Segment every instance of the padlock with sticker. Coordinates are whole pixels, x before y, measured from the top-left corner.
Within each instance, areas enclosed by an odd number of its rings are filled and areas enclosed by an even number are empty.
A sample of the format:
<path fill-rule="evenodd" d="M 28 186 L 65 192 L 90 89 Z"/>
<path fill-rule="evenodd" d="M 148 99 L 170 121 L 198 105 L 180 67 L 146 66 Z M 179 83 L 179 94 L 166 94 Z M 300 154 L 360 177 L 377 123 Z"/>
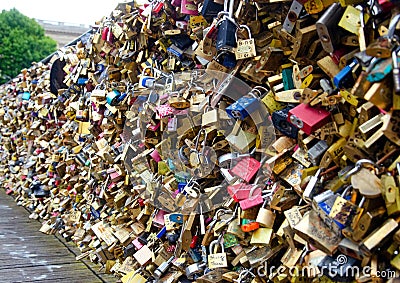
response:
<path fill-rule="evenodd" d="M 228 266 L 227 259 L 227 255 L 225 252 L 223 245 L 217 240 L 215 240 L 209 244 L 209 254 L 207 259 L 208 261 L 208 268 L 213 269 L 219 268 L 223 268 Z M 218 245 L 221 247 L 221 252 L 219 252 L 215 253 L 215 246 Z"/>
<path fill-rule="evenodd" d="M 236 32 L 236 34 L 238 30 L 243 28 L 247 31 L 249 39 L 239 39 L 237 42 L 237 47 L 235 51 L 236 60 L 239 60 L 251 58 L 257 56 L 255 43 L 253 38 L 252 37 L 251 32 L 249 27 L 245 25 L 240 25 Z"/>

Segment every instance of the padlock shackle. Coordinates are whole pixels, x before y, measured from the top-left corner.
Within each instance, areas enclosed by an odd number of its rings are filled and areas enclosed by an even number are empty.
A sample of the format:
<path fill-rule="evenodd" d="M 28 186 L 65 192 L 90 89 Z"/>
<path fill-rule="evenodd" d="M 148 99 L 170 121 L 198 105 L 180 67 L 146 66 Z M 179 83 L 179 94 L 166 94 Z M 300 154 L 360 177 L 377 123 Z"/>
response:
<path fill-rule="evenodd" d="M 250 189 L 248 198 L 252 197 L 255 190 L 259 188 L 260 188 L 262 192 L 262 185 L 258 184 L 256 184 Z"/>
<path fill-rule="evenodd" d="M 237 37 L 237 33 L 239 29 L 243 29 L 247 30 L 249 38 L 250 39 L 252 39 L 252 34 L 250 28 L 246 25 L 239 25 L 238 29 L 236 31 L 236 39 Z"/>
<path fill-rule="evenodd" d="M 256 277 L 255 274 L 250 271 L 252 269 L 246 269 L 242 270 L 239 274 L 239 276 L 236 282 L 242 282 L 242 280 L 246 278 L 249 274 L 250 275 L 254 278 Z"/>
<path fill-rule="evenodd" d="M 363 168 L 371 168 L 371 165 L 373 168 L 377 168 L 378 167 L 375 162 L 372 161 L 367 159 L 360 159 L 355 163 L 355 167 L 348 172 L 347 173 L 344 177 L 345 182 L 349 177 L 350 177 L 358 172 Z"/>
<path fill-rule="evenodd" d="M 222 243 L 217 239 L 218 240 L 213 240 L 209 245 L 209 254 L 214 254 L 213 249 L 214 251 L 214 246 L 216 245 L 220 245 L 221 249 L 221 252 L 224 253 L 225 253 L 224 247 Z"/>

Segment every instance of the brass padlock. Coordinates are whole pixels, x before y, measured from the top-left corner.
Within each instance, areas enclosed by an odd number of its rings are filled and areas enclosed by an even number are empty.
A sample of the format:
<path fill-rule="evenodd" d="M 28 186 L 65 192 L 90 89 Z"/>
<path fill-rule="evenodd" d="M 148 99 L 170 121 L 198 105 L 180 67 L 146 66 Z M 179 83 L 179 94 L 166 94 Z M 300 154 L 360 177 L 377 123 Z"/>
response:
<path fill-rule="evenodd" d="M 185 109 L 190 107 L 190 102 L 188 101 L 183 97 L 179 95 L 173 95 L 168 99 L 168 103 L 173 107 L 180 110 Z"/>
<path fill-rule="evenodd" d="M 263 205 L 259 210 L 258 214 L 257 215 L 256 222 L 258 222 L 259 223 L 261 227 L 269 228 L 273 228 L 274 222 L 276 217 L 275 213 L 271 210 L 264 207 L 267 205 L 267 201 L 265 201 Z"/>
<path fill-rule="evenodd" d="M 227 256 L 225 252 L 224 247 L 223 245 L 218 243 L 218 240 L 214 240 L 214 241 L 210 243 L 209 248 L 208 262 L 208 266 L 210 269 L 223 268 L 228 266 L 227 260 Z M 216 253 L 214 249 L 216 244 L 217 245 L 219 244 L 222 250 L 220 253 Z"/>

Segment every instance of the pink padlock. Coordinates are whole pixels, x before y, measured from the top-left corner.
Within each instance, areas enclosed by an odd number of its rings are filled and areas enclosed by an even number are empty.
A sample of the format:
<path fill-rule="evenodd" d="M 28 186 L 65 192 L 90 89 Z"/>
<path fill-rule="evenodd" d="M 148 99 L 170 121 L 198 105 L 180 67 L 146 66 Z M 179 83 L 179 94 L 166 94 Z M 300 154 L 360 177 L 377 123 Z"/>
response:
<path fill-rule="evenodd" d="M 232 169 L 231 172 L 235 175 L 247 182 L 249 182 L 258 171 L 261 166 L 261 163 L 257 160 L 253 158 L 249 157 L 245 157 L 239 161 Z"/>
<path fill-rule="evenodd" d="M 250 184 L 238 183 L 240 184 L 232 185 L 227 187 L 227 190 L 229 194 L 234 200 L 235 202 L 239 202 L 240 201 L 248 198 L 252 189 L 255 185 L 251 184 Z M 260 192 L 261 194 L 261 188 L 259 188 Z M 258 194 L 257 190 L 255 193 L 256 194 Z"/>
<path fill-rule="evenodd" d="M 157 150 L 155 148 L 150 154 L 150 155 L 156 162 L 160 162 L 162 160 Z"/>
<path fill-rule="evenodd" d="M 171 3 L 172 6 L 179 7 L 181 6 L 181 2 L 183 1 L 179 0 L 172 0 Z"/>
<path fill-rule="evenodd" d="M 156 131 L 160 126 L 160 123 L 155 124 L 157 125 L 150 125 L 150 123 L 147 127 L 148 129 L 152 131 Z"/>
<path fill-rule="evenodd" d="M 182 0 L 181 5 L 181 13 L 183 14 L 197 16 L 198 14 L 198 8 L 194 1 L 192 0 Z"/>
<path fill-rule="evenodd" d="M 264 203 L 264 200 L 261 194 L 261 191 L 258 195 L 258 193 L 255 193 L 257 188 L 259 187 L 255 186 L 254 186 L 250 192 L 250 194 L 248 198 L 240 201 L 239 203 L 242 210 L 246 210 L 256 206 Z"/>
<path fill-rule="evenodd" d="M 136 239 L 132 241 L 132 243 L 138 251 L 139 250 L 140 250 L 143 246 L 138 239 L 137 237 Z"/>

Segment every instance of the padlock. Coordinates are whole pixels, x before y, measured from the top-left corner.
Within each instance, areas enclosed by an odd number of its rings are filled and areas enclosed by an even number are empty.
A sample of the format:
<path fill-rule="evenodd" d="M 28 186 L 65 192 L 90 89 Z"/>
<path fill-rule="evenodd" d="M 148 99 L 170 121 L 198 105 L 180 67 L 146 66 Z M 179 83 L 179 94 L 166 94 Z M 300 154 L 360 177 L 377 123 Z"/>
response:
<path fill-rule="evenodd" d="M 400 15 L 395 15 L 392 19 L 389 26 L 388 31 L 386 36 L 378 38 L 376 41 L 367 46 L 366 51 L 365 51 L 367 55 L 380 58 L 390 58 L 392 54 L 393 44 L 393 40 L 396 28 L 397 25 L 400 20 Z"/>
<path fill-rule="evenodd" d="M 386 211 L 384 207 L 380 207 L 371 211 L 364 211 L 364 213 L 359 219 L 356 224 L 351 226 L 355 226 L 351 234 L 351 239 L 357 242 L 361 241 L 364 237 L 373 231 L 381 222 L 384 215 Z M 345 232 L 342 233 L 346 236 Z"/>
<path fill-rule="evenodd" d="M 311 210 L 310 212 L 306 213 L 300 222 L 294 226 L 295 232 L 308 243 L 326 253 L 332 255 L 337 249 L 341 240 L 341 238 L 326 225 L 319 217 L 315 211 Z"/>
<path fill-rule="evenodd" d="M 248 198 L 251 190 L 254 186 L 255 185 L 249 184 L 238 183 L 238 184 L 231 185 L 227 187 L 227 190 L 229 194 L 234 200 L 235 202 L 239 202 L 241 200 Z"/>
<path fill-rule="evenodd" d="M 226 233 L 232 234 L 233 235 L 243 240 L 245 237 L 245 235 L 243 231 L 238 223 L 238 221 L 234 220 L 229 223 Z"/>
<path fill-rule="evenodd" d="M 254 231 L 258 229 L 259 229 L 259 224 L 254 220 L 243 218 L 242 221 L 241 226 L 241 230 L 244 232 L 249 232 Z"/>
<path fill-rule="evenodd" d="M 321 108 L 315 108 L 310 106 L 306 104 L 301 104 L 290 110 L 289 109 L 288 114 L 287 121 L 294 125 L 309 135 L 315 131 L 320 128 L 331 120 L 330 112 L 325 110 Z"/>
<path fill-rule="evenodd" d="M 192 279 L 195 274 L 199 274 L 203 272 L 204 270 L 205 264 L 203 263 L 195 263 L 186 267 L 185 271 L 186 275 L 190 280 L 191 277 Z"/>
<path fill-rule="evenodd" d="M 261 227 L 268 228 L 273 228 L 276 216 L 274 212 L 271 210 L 265 207 L 267 203 L 265 200 L 263 205 L 259 210 L 259 211 L 257 215 L 256 222 L 258 222 L 259 223 Z"/>
<path fill-rule="evenodd" d="M 235 67 L 237 62 L 233 53 L 226 51 L 220 51 L 222 52 L 218 52 L 216 56 L 207 64 L 207 67 L 206 72 L 211 75 L 215 76 L 218 78 L 223 78 L 224 74 L 219 74 L 215 71 L 226 73 L 231 69 Z"/>
<path fill-rule="evenodd" d="M 188 0 L 182 0 L 181 3 L 181 13 L 188 15 L 197 16 L 198 14 L 197 3 L 194 2 L 196 1 Z"/>
<path fill-rule="evenodd" d="M 106 99 L 107 103 L 112 106 L 115 106 L 119 104 L 119 102 L 123 101 L 126 96 L 126 93 L 121 94 L 117 89 L 115 89 L 113 90 L 107 94 Z"/>
<path fill-rule="evenodd" d="M 386 205 L 387 212 L 389 216 L 398 213 L 400 209 L 400 197 L 399 190 L 396 184 L 394 177 L 389 175 L 382 175 L 381 179 L 383 188 L 382 192 Z"/>
<path fill-rule="evenodd" d="M 363 254 L 365 256 L 371 256 L 376 248 L 383 244 L 383 239 L 390 239 L 390 237 L 393 233 L 398 227 L 398 219 L 388 218 L 382 225 L 376 229 L 363 240 L 359 243 L 360 250 Z"/>
<path fill-rule="evenodd" d="M 284 56 L 283 50 L 278 48 L 271 47 L 267 47 L 265 51 L 261 54 L 261 58 L 257 62 L 255 69 L 255 70 L 258 74 L 261 71 L 272 71 L 276 70 L 281 63 L 282 60 Z"/>
<path fill-rule="evenodd" d="M 237 176 L 243 180 L 247 182 L 249 182 L 255 175 L 258 171 L 261 166 L 261 163 L 257 160 L 253 158 L 249 157 L 244 157 L 231 169 L 231 173 Z M 257 188 L 253 188 L 254 190 Z"/>
<path fill-rule="evenodd" d="M 204 1 L 201 12 L 202 15 L 207 19 L 213 18 L 217 16 L 219 12 L 223 11 L 224 7 L 225 6 L 212 0 L 207 0 L 205 1 Z"/>
<path fill-rule="evenodd" d="M 302 3 L 296 0 L 292 2 L 292 3 L 289 11 L 282 26 L 282 28 L 286 30 L 289 34 L 290 33 L 292 32 L 296 22 L 303 8 L 303 7 Z"/>
<path fill-rule="evenodd" d="M 218 24 L 218 29 L 216 41 L 216 48 L 218 52 L 222 49 L 227 49 L 229 50 L 236 47 L 237 46 L 237 42 L 236 35 L 237 25 L 235 21 L 232 17 L 233 10 L 232 12 L 232 10 L 233 6 L 229 5 L 229 12 L 224 14 L 223 18 L 222 19 Z"/>
<path fill-rule="evenodd" d="M 248 116 L 255 112 L 261 108 L 262 108 L 262 103 L 260 106 L 260 97 L 265 93 L 269 91 L 262 87 L 255 87 L 245 96 L 243 96 L 236 101 L 225 109 L 225 110 L 229 116 L 235 119 L 244 120 Z"/>
<path fill-rule="evenodd" d="M 257 187 L 253 187 L 249 194 L 249 197 L 246 199 L 239 201 L 240 207 L 244 210 L 246 210 L 259 205 L 262 204 L 263 204 L 264 200 L 261 194 L 256 194 L 255 192 Z"/>
<path fill-rule="evenodd" d="M 210 61 L 212 61 L 216 53 L 216 50 L 214 46 L 212 46 L 212 39 L 206 37 L 202 40 L 201 40 L 196 49 L 194 53 L 196 56 L 201 58 L 209 62 Z M 201 61 L 200 58 L 199 61 Z"/>
<path fill-rule="evenodd" d="M 336 49 L 338 44 L 340 41 L 340 32 L 338 28 L 338 24 L 343 13 L 345 9 L 339 4 L 341 3 L 336 2 L 330 6 L 318 20 L 316 23 L 317 32 L 324 50 L 329 53 L 333 53 Z"/>
<path fill-rule="evenodd" d="M 236 60 L 246 59 L 254 57 L 257 55 L 256 50 L 255 41 L 254 43 L 254 38 L 252 38 L 251 32 L 249 27 L 245 25 L 240 25 L 238 29 L 242 28 L 246 29 L 248 33 L 249 39 L 239 39 L 237 42 L 237 47 L 235 51 Z M 236 34 L 238 30 L 237 28 L 236 32 Z"/>
<path fill-rule="evenodd" d="M 328 148 L 328 145 L 325 140 L 320 140 L 322 141 L 319 141 L 313 146 L 308 150 L 308 157 L 314 166 L 317 166 L 322 156 Z"/>
<path fill-rule="evenodd" d="M 353 60 L 350 64 L 346 66 L 333 78 L 333 82 L 336 87 L 341 89 L 345 88 L 349 88 L 353 86 L 354 85 L 354 81 L 353 72 L 355 72 L 355 70 L 354 70 L 357 66 L 357 60 Z"/>
<path fill-rule="evenodd" d="M 216 240 L 215 240 L 209 244 L 209 254 L 207 258 L 208 264 L 208 268 L 213 269 L 219 268 L 223 268 L 228 266 L 227 260 L 227 256 L 224 249 L 223 245 Z M 215 246 L 218 245 L 222 248 L 220 253 L 215 253 Z"/>
<path fill-rule="evenodd" d="M 288 121 L 288 115 L 289 111 L 293 108 L 287 107 L 286 108 L 273 112 L 271 117 L 275 128 L 279 130 L 284 135 L 292 138 L 296 138 L 298 134 L 298 127 Z"/>

